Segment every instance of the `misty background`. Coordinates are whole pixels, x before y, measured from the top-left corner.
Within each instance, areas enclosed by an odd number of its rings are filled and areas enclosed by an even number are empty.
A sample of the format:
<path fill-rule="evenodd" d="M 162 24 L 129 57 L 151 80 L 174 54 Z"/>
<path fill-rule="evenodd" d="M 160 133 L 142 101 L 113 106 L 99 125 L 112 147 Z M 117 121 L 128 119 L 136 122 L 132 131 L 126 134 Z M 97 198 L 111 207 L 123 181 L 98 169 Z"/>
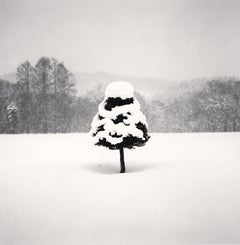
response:
<path fill-rule="evenodd" d="M 133 84 L 149 124 L 149 130 L 153 132 L 197 132 L 240 131 L 240 113 L 239 109 L 240 87 L 239 75 L 240 53 L 238 52 L 240 41 L 239 18 L 240 2 L 236 0 L 207 0 L 203 1 L 185 0 L 160 1 L 155 0 L 103 1 L 90 0 L 86 1 L 68 0 L 35 1 L 31 0 L 0 0 L 0 133 L 85 132 L 89 130 L 92 118 L 97 111 L 97 106 L 103 98 L 106 85 L 114 80 L 125 80 Z"/>

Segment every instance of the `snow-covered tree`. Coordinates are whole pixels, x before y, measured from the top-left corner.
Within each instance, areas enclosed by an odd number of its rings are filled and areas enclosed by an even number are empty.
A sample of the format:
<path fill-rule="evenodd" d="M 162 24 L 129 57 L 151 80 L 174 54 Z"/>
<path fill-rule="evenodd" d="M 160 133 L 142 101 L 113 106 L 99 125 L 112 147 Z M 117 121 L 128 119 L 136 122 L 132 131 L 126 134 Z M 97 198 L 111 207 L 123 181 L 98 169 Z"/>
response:
<path fill-rule="evenodd" d="M 17 131 L 18 118 L 17 111 L 18 110 L 15 104 L 15 103 L 12 102 L 7 108 L 7 117 L 9 128 L 9 133 L 16 133 Z"/>
<path fill-rule="evenodd" d="M 91 131 L 95 145 L 102 146 L 106 147 L 112 150 L 120 150 L 120 155 L 121 173 L 125 172 L 124 152 L 124 148 L 132 149 L 137 146 L 138 147 L 142 146 L 148 141 L 150 137 L 148 134 L 146 118 L 140 110 L 140 105 L 138 101 L 134 95 L 134 87 L 129 83 L 120 81 L 118 82 L 114 82 L 108 85 L 105 92 L 105 98 L 100 104 L 98 108 L 98 112 L 93 119 L 91 126 Z"/>

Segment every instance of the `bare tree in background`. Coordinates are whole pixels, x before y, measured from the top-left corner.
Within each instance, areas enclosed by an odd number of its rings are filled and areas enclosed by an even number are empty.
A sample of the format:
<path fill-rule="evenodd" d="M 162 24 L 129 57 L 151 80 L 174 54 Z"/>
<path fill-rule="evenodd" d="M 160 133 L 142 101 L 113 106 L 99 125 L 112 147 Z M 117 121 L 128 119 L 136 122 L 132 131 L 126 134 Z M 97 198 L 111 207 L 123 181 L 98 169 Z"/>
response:
<path fill-rule="evenodd" d="M 21 111 L 20 113 L 21 117 L 21 123 L 22 131 L 26 133 L 30 132 L 33 126 L 32 124 L 33 120 L 33 109 L 32 107 L 34 103 L 33 98 L 33 92 L 35 77 L 35 71 L 33 67 L 30 63 L 29 61 L 26 61 L 20 65 L 17 69 L 17 83 L 19 87 L 18 92 L 18 104 Z"/>

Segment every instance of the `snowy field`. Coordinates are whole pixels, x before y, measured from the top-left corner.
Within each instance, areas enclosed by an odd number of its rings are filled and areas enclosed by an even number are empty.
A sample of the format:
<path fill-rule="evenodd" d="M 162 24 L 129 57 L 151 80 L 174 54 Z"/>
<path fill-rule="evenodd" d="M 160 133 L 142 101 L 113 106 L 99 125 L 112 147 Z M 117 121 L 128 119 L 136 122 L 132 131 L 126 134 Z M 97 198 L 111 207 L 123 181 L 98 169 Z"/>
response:
<path fill-rule="evenodd" d="M 0 245 L 7 245 L 106 245 L 131 245 L 177 243 L 240 243 L 240 133 L 220 134 L 153 134 L 146 146 L 135 150 L 125 150 L 127 173 L 119 175 L 119 152 L 92 146 L 87 134 L 47 135 L 0 135 L 0 146 L 1 151 L 0 164 Z"/>

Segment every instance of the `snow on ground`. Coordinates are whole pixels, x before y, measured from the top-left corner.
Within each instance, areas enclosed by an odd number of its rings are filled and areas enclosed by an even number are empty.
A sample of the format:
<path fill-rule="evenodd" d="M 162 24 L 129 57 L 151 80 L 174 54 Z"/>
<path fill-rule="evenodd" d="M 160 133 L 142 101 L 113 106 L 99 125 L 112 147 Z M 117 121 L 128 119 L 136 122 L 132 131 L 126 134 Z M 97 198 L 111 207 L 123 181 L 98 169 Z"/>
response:
<path fill-rule="evenodd" d="M 240 243 L 240 155 L 239 151 L 240 134 L 223 134 L 153 134 L 146 146 L 135 150 L 126 150 L 125 155 L 127 170 L 127 174 L 119 174 L 119 152 L 92 146 L 87 134 L 45 135 L 0 135 L 0 241 L 0 245 L 93 245 L 97 244 L 118 245 L 130 245 L 176 243 Z"/>

